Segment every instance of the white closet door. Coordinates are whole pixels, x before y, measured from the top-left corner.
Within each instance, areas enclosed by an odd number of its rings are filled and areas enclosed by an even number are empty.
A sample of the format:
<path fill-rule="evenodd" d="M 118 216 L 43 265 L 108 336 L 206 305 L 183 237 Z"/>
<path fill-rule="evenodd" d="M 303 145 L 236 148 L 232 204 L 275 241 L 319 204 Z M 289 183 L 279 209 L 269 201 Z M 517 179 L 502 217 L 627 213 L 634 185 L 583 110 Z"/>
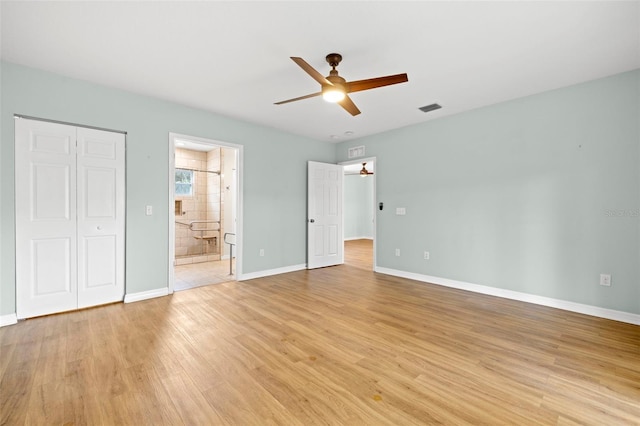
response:
<path fill-rule="evenodd" d="M 26 318 L 123 300 L 124 294 L 125 206 L 125 138 L 123 134 L 39 121 L 17 118 L 15 147 L 16 187 L 16 293 L 18 318 Z"/>
<path fill-rule="evenodd" d="M 78 172 L 77 189 L 78 233 L 78 306 L 80 308 L 124 300 L 124 296 L 125 204 L 125 138 L 123 134 L 78 127 L 77 132 L 77 168 Z"/>
<path fill-rule="evenodd" d="M 16 297 L 18 318 L 23 318 L 64 311 L 77 308 L 76 205 L 76 127 L 21 119 L 15 119 L 16 236 Z"/>

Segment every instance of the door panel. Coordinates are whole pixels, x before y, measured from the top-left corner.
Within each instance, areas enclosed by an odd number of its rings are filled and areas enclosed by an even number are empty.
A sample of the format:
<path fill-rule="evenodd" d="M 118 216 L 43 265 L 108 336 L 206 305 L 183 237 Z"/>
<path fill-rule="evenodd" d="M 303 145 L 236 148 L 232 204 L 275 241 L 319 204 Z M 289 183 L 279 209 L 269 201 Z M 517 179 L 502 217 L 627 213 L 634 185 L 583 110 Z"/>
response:
<path fill-rule="evenodd" d="M 308 162 L 308 210 L 309 214 L 308 223 L 308 269 L 335 265 L 344 263 L 343 248 L 343 211 L 342 207 L 343 167 L 338 165 L 313 162 Z"/>
<path fill-rule="evenodd" d="M 78 307 L 93 306 L 122 300 L 124 296 L 124 190 L 125 186 L 124 175 L 124 135 L 116 133 L 83 128 L 78 128 L 78 154 L 77 158 L 78 180 Z"/>
<path fill-rule="evenodd" d="M 93 168 L 85 167 L 83 176 L 84 182 L 83 186 L 84 190 L 82 197 L 84 203 L 85 219 L 108 219 L 115 220 L 116 216 L 116 199 L 117 195 L 116 186 L 116 170 L 107 168 Z"/>
<path fill-rule="evenodd" d="M 339 234 L 337 225 L 328 225 L 327 228 L 328 241 L 327 248 L 327 254 L 330 256 L 336 256 L 339 254 L 338 247 L 338 234 Z"/>
<path fill-rule="evenodd" d="M 331 216 L 337 216 L 339 212 L 338 210 L 339 206 L 338 195 L 338 189 L 336 185 L 331 185 L 328 189 L 328 199 L 327 214 Z M 331 181 L 332 183 L 336 180 L 335 176 L 330 176 Z"/>
<path fill-rule="evenodd" d="M 84 238 L 82 245 L 85 254 L 84 258 L 85 264 L 83 269 L 86 275 L 80 281 L 85 283 L 87 289 L 105 286 L 116 286 L 117 245 L 115 236 L 101 236 L 95 237 Z"/>
<path fill-rule="evenodd" d="M 69 210 L 71 204 L 70 195 L 71 184 L 70 179 L 71 172 L 68 164 L 37 164 L 31 163 L 31 200 L 30 211 L 32 221 L 62 220 L 65 221 L 70 221 Z M 51 188 L 59 189 L 52 192 Z"/>
<path fill-rule="evenodd" d="M 76 211 L 75 186 L 75 146 L 76 128 L 71 126 L 20 119 L 16 119 L 15 126 L 16 234 L 16 304 L 18 319 L 73 309 L 77 308 Z"/>
<path fill-rule="evenodd" d="M 109 140 L 103 140 L 98 137 L 102 136 L 95 137 L 95 134 L 91 135 L 86 132 L 83 132 L 84 137 L 83 144 L 83 154 L 85 158 L 91 158 L 113 160 L 117 160 L 117 144 L 115 144 Z"/>
<path fill-rule="evenodd" d="M 324 225 L 318 225 L 313 223 L 309 224 L 310 232 L 314 234 L 312 239 L 314 242 L 314 256 L 319 257 L 323 256 L 324 252 Z"/>
<path fill-rule="evenodd" d="M 30 147 L 29 152 L 34 153 L 48 154 L 71 155 L 75 148 L 75 128 L 71 126 L 67 126 L 68 133 L 63 129 L 59 129 L 52 127 L 58 125 L 51 123 L 39 123 L 31 127 L 28 131 L 30 132 L 27 144 Z"/>
<path fill-rule="evenodd" d="M 52 238 L 50 239 L 32 239 L 31 244 L 31 261 L 34 266 L 32 273 L 32 285 L 30 297 L 37 297 L 53 295 L 60 295 L 64 298 L 72 289 L 71 273 L 69 269 L 70 261 L 72 255 L 70 251 L 71 246 L 69 238 Z"/>

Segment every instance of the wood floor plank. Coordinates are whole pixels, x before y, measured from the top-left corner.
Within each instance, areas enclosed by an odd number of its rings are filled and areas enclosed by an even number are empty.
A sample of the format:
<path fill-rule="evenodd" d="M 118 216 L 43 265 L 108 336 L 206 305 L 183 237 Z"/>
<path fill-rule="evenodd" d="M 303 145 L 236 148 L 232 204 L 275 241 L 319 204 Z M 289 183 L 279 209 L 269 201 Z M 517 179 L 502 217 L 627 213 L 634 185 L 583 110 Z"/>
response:
<path fill-rule="evenodd" d="M 361 425 L 486 424 L 597 425 L 640 424 L 640 326 L 373 273 L 371 240 L 347 241 L 346 265 L 194 288 L 165 297 L 129 304 L 116 304 L 22 321 L 12 326 L 0 328 L 0 424 L 240 425 Z"/>
<path fill-rule="evenodd" d="M 179 414 L 182 421 L 186 424 L 195 424 L 199 425 L 220 423 L 223 419 L 214 408 L 208 403 L 206 397 L 196 387 L 189 377 L 184 375 L 175 375 L 161 380 L 161 382 Z"/>
<path fill-rule="evenodd" d="M 128 391 L 117 398 L 128 399 L 130 412 L 138 413 L 142 420 L 135 424 L 142 424 L 157 425 L 161 424 L 180 425 L 184 423 L 170 396 L 162 384 L 161 376 L 158 375 L 156 369 L 146 364 L 141 364 L 127 368 L 124 376 L 127 383 Z"/>
<path fill-rule="evenodd" d="M 310 403 L 308 398 L 296 388 L 292 386 L 292 380 L 289 380 L 290 375 L 286 374 L 287 378 L 283 378 L 281 374 L 273 374 L 267 366 L 254 369 L 249 371 L 252 379 L 268 392 L 287 409 L 293 422 L 303 425 L 316 425 L 323 424 L 322 417 L 322 413 L 315 415 L 309 407 Z"/>

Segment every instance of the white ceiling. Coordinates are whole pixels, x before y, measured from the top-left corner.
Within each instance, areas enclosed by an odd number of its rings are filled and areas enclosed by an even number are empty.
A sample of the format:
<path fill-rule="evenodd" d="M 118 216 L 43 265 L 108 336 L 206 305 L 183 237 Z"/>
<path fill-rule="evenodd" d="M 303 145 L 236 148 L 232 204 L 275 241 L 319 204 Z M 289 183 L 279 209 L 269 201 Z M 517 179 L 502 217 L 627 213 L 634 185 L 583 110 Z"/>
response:
<path fill-rule="evenodd" d="M 479 107 L 635 69 L 640 67 L 640 1 L 538 2 L 503 1 L 393 2 L 268 2 L 147 2 L 13 2 L 1 1 L 1 56 L 4 60 L 163 99 L 328 142 L 338 142 L 413 124 Z M 342 53 L 344 59 L 337 70 L 349 81 L 407 72 L 410 82 L 351 94 L 362 113 L 354 118 L 340 108 L 317 97 L 277 107 L 274 102 L 319 91 L 319 85 L 288 57 L 299 55 L 325 76 L 330 69 L 324 58 L 330 52 Z M 417 108 L 437 101 L 444 108 L 426 115 Z"/>

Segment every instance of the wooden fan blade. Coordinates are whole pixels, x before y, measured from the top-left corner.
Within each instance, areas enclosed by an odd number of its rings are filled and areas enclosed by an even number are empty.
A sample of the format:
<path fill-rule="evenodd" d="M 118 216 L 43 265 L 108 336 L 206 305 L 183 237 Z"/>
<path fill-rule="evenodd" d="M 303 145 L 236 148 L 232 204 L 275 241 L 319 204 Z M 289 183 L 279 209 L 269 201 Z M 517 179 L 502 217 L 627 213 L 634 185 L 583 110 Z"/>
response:
<path fill-rule="evenodd" d="M 334 85 L 323 76 L 310 65 L 303 59 L 299 57 L 291 57 L 292 60 L 297 64 L 315 80 L 322 85 Z"/>
<path fill-rule="evenodd" d="M 376 78 L 354 81 L 346 83 L 346 87 L 347 93 L 351 93 L 395 84 L 406 82 L 408 81 L 408 77 L 406 73 L 400 74 Z"/>
<path fill-rule="evenodd" d="M 348 112 L 353 116 L 360 114 L 361 112 L 353 102 L 349 96 L 345 96 L 345 98 L 337 103 L 341 106 Z"/>
<path fill-rule="evenodd" d="M 301 100 L 322 95 L 322 92 L 318 92 L 316 93 L 315 93 L 299 97 L 286 100 L 274 103 L 275 105 L 279 105 L 287 103 Z"/>

